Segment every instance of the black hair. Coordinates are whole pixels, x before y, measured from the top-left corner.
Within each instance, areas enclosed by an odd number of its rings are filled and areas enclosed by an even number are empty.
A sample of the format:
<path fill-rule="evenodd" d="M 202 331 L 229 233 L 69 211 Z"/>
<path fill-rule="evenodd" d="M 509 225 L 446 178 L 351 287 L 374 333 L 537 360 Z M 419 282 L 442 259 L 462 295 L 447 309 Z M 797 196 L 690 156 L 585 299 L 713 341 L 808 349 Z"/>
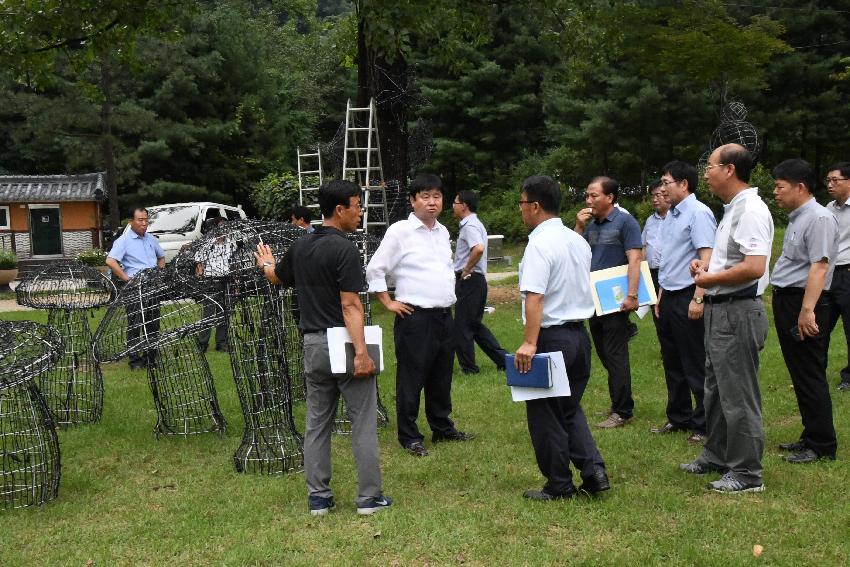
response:
<path fill-rule="evenodd" d="M 146 215 L 150 215 L 149 214 L 148 210 L 144 207 L 138 206 L 133 208 L 132 208 L 130 212 L 130 219 L 135 219 L 135 214 L 139 211 L 143 211 Z"/>
<path fill-rule="evenodd" d="M 350 198 L 361 196 L 361 190 L 360 186 L 353 182 L 345 180 L 333 180 L 322 185 L 319 189 L 318 199 L 321 212 L 325 217 L 330 218 L 333 216 L 336 206 L 340 205 L 347 209 L 350 205 Z"/>
<path fill-rule="evenodd" d="M 655 179 L 649 183 L 648 188 L 648 192 L 651 194 L 653 190 L 654 190 L 663 186 L 663 184 L 660 178 L 656 179 Z"/>
<path fill-rule="evenodd" d="M 478 197 L 474 191 L 470 190 L 462 190 L 457 193 L 457 197 L 458 201 L 464 204 L 468 207 L 471 212 L 476 213 L 478 205 Z"/>
<path fill-rule="evenodd" d="M 558 214 L 560 209 L 561 197 L 560 188 L 558 182 L 546 175 L 535 175 L 525 179 L 522 184 L 521 191 L 526 193 L 527 200 L 537 202 L 544 211 L 551 214 Z"/>
<path fill-rule="evenodd" d="M 734 165 L 737 178 L 742 182 L 749 183 L 751 172 L 754 165 L 754 161 L 751 153 L 744 147 L 738 144 L 731 144 L 722 147 L 719 153 L 719 159 L 721 164 Z"/>
<path fill-rule="evenodd" d="M 421 173 L 414 178 L 409 187 L 409 197 L 413 198 L 420 192 L 432 189 L 438 189 L 443 195 L 444 193 L 442 181 L 438 175 L 429 173 Z"/>
<path fill-rule="evenodd" d="M 599 183 L 604 194 L 613 196 L 612 204 L 617 202 L 620 187 L 619 182 L 612 178 L 607 176 L 598 176 L 591 179 L 590 184 Z"/>
<path fill-rule="evenodd" d="M 828 172 L 833 171 L 839 171 L 840 175 L 845 178 L 850 178 L 850 162 L 839 162 L 828 167 L 826 171 Z"/>
<path fill-rule="evenodd" d="M 695 167 L 681 160 L 674 160 L 664 165 L 661 172 L 669 174 L 676 182 L 688 181 L 688 189 L 689 193 L 695 193 L 698 186 L 698 173 Z"/>
<path fill-rule="evenodd" d="M 304 222 L 309 223 L 312 221 L 312 214 L 311 209 L 305 206 L 301 205 L 297 205 L 292 208 L 291 216 L 297 219 L 302 219 Z"/>
<path fill-rule="evenodd" d="M 813 167 L 805 160 L 798 158 L 793 158 L 785 160 L 773 168 L 773 175 L 774 179 L 780 179 L 795 184 L 799 183 L 804 185 L 810 194 L 813 192 L 815 184 L 815 173 Z"/>

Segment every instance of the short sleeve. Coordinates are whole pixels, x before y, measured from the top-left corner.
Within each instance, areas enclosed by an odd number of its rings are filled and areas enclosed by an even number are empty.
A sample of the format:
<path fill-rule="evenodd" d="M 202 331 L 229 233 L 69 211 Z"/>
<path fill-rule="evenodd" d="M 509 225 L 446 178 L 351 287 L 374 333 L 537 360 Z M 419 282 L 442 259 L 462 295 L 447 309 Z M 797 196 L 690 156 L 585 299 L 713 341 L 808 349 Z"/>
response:
<path fill-rule="evenodd" d="M 115 240 L 112 247 L 109 251 L 108 256 L 120 262 L 123 258 L 125 254 L 126 250 L 126 240 L 123 235 Z"/>
<path fill-rule="evenodd" d="M 359 252 L 354 244 L 346 240 L 340 247 L 338 258 L 338 266 L 337 279 L 340 291 L 345 292 L 359 292 L 364 291 L 365 285 Z"/>
<path fill-rule="evenodd" d="M 833 216 L 830 214 L 814 219 L 809 228 L 807 236 L 809 261 L 813 263 L 822 261 L 824 259 L 834 262 L 837 251 L 837 239 L 838 235 L 837 222 Z"/>
<path fill-rule="evenodd" d="M 164 250 L 157 239 L 154 236 L 153 241 L 153 245 L 155 252 L 156 255 L 158 259 L 164 258 L 165 254 Z"/>
<path fill-rule="evenodd" d="M 526 248 L 522 260 L 522 276 L 519 283 L 520 292 L 529 292 L 542 294 L 546 293 L 551 268 L 549 260 L 545 256 L 539 248 L 530 243 Z"/>
<path fill-rule="evenodd" d="M 738 244 L 740 252 L 745 255 L 764 256 L 769 256 L 772 248 L 772 224 L 769 215 L 760 214 L 755 210 L 743 212 L 733 236 L 734 241 Z"/>
<path fill-rule="evenodd" d="M 647 220 L 641 234 L 641 238 L 642 246 L 646 247 L 647 243 L 647 233 L 650 226 L 651 220 Z"/>
<path fill-rule="evenodd" d="M 692 246 L 696 249 L 709 248 L 713 248 L 716 228 L 716 221 L 711 211 L 707 208 L 701 208 L 694 214 L 693 223 L 691 229 L 691 240 Z"/>
<path fill-rule="evenodd" d="M 485 233 L 482 226 L 470 223 L 465 225 L 462 230 L 462 236 L 466 241 L 470 249 L 478 245 L 486 245 L 486 240 Z"/>
<path fill-rule="evenodd" d="M 631 215 L 623 215 L 624 221 L 622 227 L 622 232 L 624 247 L 625 250 L 635 249 L 639 249 L 643 247 L 640 225 Z"/>

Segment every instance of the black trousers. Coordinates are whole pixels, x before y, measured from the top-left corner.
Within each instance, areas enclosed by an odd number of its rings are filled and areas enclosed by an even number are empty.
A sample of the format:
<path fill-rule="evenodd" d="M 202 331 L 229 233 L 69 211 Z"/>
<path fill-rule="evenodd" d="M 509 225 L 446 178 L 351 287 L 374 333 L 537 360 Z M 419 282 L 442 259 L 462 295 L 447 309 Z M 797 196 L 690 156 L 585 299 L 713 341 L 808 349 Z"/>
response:
<path fill-rule="evenodd" d="M 557 496 L 574 490 L 570 468 L 571 461 L 582 477 L 588 477 L 598 468 L 604 468 L 605 464 L 592 436 L 584 413 L 580 404 L 590 376 L 591 360 L 590 339 L 582 323 L 541 329 L 537 344 L 537 353 L 562 351 L 571 388 L 571 396 L 537 399 L 526 402 L 528 428 L 539 469 L 547 480 L 543 490 Z"/>
<path fill-rule="evenodd" d="M 850 265 L 835 266 L 830 292 L 829 290 L 828 295 L 831 306 L 831 315 L 829 323 L 830 334 L 840 317 L 842 321 L 846 344 L 848 345 L 848 360 L 846 365 L 840 372 L 841 382 L 850 383 Z"/>
<path fill-rule="evenodd" d="M 608 374 L 608 383 L 611 402 L 611 411 L 616 413 L 626 419 L 633 417 L 634 405 L 631 389 L 630 363 L 628 346 L 629 338 L 629 314 L 624 311 L 601 316 L 593 316 L 589 321 L 590 330 L 597 353 Z"/>
<path fill-rule="evenodd" d="M 420 397 L 424 389 L 426 417 L 432 432 L 448 434 L 456 430 L 449 416 L 452 410 L 451 391 L 454 351 L 453 320 L 449 309 L 437 311 L 414 308 L 414 312 L 403 318 L 396 316 L 394 324 L 394 333 L 397 363 L 396 391 L 397 430 L 399 443 L 405 447 L 414 442 L 421 442 L 424 438 L 416 424 L 419 411 Z"/>
<path fill-rule="evenodd" d="M 831 307 L 829 298 L 823 293 L 815 307 L 815 317 L 821 332 L 819 338 L 807 338 L 802 341 L 794 340 L 790 330 L 796 327 L 803 299 L 803 288 L 774 288 L 773 303 L 774 320 L 784 360 L 790 374 L 802 419 L 803 429 L 800 439 L 819 456 L 834 456 L 837 448 L 836 434 L 833 423 L 831 400 L 826 376 L 829 326 Z"/>
<path fill-rule="evenodd" d="M 657 332 L 661 350 L 668 396 L 666 412 L 667 418 L 671 424 L 689 428 L 702 434 L 706 433 L 705 409 L 703 405 L 706 361 L 704 341 L 705 325 L 703 319 L 693 320 L 688 319 L 688 311 L 696 286 L 690 286 L 681 290 L 671 291 L 664 290 L 659 308 L 660 316 L 657 322 Z"/>
<path fill-rule="evenodd" d="M 156 342 L 160 328 L 160 308 L 159 303 L 148 305 L 135 304 L 127 306 L 127 346 L 138 345 L 145 341 Z M 158 350 L 154 349 L 134 349 L 128 356 L 130 367 L 154 365 Z"/>
<path fill-rule="evenodd" d="M 482 322 L 483 314 L 486 303 L 488 287 L 484 274 L 474 273 L 467 279 L 457 278 L 455 291 L 457 299 L 455 310 L 455 345 L 457 357 L 460 366 L 463 370 L 478 371 L 479 369 L 475 362 L 475 343 L 477 343 L 484 353 L 499 367 L 505 367 L 505 351 L 491 332 Z"/>
<path fill-rule="evenodd" d="M 212 301 L 202 300 L 202 321 L 217 315 L 221 317 L 219 306 L 223 306 L 225 289 L 221 288 L 213 294 L 213 299 L 218 302 L 218 306 Z M 223 317 L 220 323 L 215 326 L 215 341 L 217 350 L 227 348 L 228 343 L 227 330 L 228 324 L 227 319 Z M 207 327 L 198 332 L 197 337 L 200 348 L 205 351 L 207 347 L 212 334 L 212 327 Z"/>

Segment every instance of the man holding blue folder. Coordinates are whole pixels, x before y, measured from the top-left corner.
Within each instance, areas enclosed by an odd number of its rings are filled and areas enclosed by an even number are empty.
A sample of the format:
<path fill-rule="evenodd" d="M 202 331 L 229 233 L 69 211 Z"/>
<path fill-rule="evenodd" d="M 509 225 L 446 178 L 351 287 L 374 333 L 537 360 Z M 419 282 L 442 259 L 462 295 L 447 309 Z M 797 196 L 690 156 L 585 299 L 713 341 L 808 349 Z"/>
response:
<path fill-rule="evenodd" d="M 524 341 L 515 354 L 515 367 L 521 372 L 529 372 L 534 354 L 558 351 L 562 352 L 571 389 L 571 396 L 544 398 L 526 401 L 528 426 L 538 466 L 547 481 L 541 490 L 527 490 L 523 496 L 529 500 L 546 501 L 574 497 L 577 493 L 570 469 L 571 461 L 583 478 L 582 491 L 594 495 L 610 488 L 604 462 L 593 439 L 580 403 L 590 375 L 591 346 L 584 323 L 594 312 L 589 276 L 591 259 L 590 246 L 583 238 L 565 226 L 558 215 L 561 198 L 559 184 L 548 176 L 536 175 L 523 181 L 519 206 L 524 224 L 531 230 L 526 249 L 519 267 L 519 279 L 524 327 Z"/>

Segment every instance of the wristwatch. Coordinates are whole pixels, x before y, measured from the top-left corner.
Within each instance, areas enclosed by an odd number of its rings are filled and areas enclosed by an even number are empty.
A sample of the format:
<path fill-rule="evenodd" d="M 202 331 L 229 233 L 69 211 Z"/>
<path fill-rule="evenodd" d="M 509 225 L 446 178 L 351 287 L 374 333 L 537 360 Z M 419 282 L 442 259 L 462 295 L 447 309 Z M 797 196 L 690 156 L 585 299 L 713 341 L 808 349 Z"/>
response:
<path fill-rule="evenodd" d="M 628 294 L 627 297 L 630 298 L 637 300 L 638 299 L 638 295 L 636 294 Z"/>
<path fill-rule="evenodd" d="M 693 297 L 693 301 L 697 304 L 703 304 L 703 297 Z"/>
<path fill-rule="evenodd" d="M 274 266 L 274 263 L 268 261 L 264 261 L 263 263 L 263 267 L 270 267 Z"/>

